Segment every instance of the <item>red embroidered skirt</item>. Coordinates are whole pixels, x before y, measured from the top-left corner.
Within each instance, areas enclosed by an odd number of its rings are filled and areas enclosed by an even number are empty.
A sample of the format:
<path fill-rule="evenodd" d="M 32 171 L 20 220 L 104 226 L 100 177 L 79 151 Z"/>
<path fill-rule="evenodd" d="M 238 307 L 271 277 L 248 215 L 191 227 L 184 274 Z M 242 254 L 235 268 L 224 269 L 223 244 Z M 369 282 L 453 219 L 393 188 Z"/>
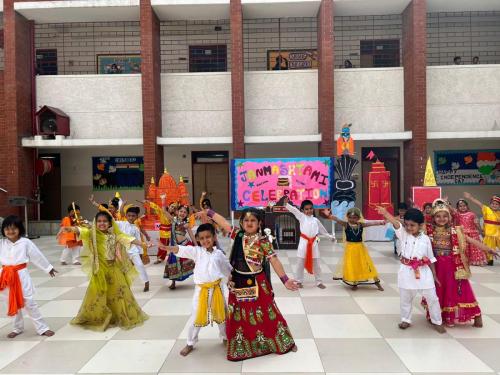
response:
<path fill-rule="evenodd" d="M 258 286 L 258 296 L 256 300 L 252 301 L 237 301 L 235 293 L 229 293 L 228 308 L 228 317 L 226 323 L 227 336 L 228 340 L 227 355 L 228 360 L 237 361 L 265 355 L 272 353 L 283 354 L 288 352 L 293 348 L 295 344 L 286 322 L 275 303 L 273 292 L 263 272 L 256 276 L 256 283 Z"/>

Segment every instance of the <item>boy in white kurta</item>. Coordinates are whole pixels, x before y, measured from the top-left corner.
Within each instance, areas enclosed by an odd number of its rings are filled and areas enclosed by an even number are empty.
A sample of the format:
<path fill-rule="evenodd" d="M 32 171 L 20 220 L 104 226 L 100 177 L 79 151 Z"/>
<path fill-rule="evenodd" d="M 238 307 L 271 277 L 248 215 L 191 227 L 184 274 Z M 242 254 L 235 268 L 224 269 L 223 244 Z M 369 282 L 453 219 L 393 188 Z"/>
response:
<path fill-rule="evenodd" d="M 401 322 L 398 328 L 405 329 L 411 325 L 411 317 L 414 297 L 419 293 L 426 299 L 429 311 L 430 319 L 436 330 L 441 333 L 445 332 L 442 322 L 441 309 L 435 288 L 436 276 L 434 266 L 436 259 L 433 254 L 431 241 L 428 236 L 421 231 L 421 227 L 424 222 L 424 216 L 420 210 L 412 208 L 407 211 L 404 216 L 404 224 L 401 224 L 399 220 L 391 215 L 383 208 L 377 209 L 394 227 L 396 236 L 400 242 L 399 253 L 401 264 L 398 273 L 398 285 L 400 292 L 400 304 Z"/>
<path fill-rule="evenodd" d="M 50 336 L 54 335 L 42 317 L 35 299 L 35 289 L 27 267 L 29 261 L 43 271 L 54 277 L 56 272 L 54 268 L 34 243 L 28 239 L 22 236 L 26 233 L 21 219 L 16 216 L 9 216 L 2 222 L 2 234 L 5 238 L 0 239 L 0 263 L 1 267 L 0 280 L 0 292 L 8 289 L 8 315 L 14 317 L 13 331 L 7 335 L 8 338 L 13 338 L 20 334 L 24 331 L 24 320 L 22 312 L 22 307 L 26 310 L 33 321 L 36 331 L 39 335 Z"/>
<path fill-rule="evenodd" d="M 227 288 L 223 280 L 228 277 L 232 269 L 229 261 L 221 250 L 215 247 L 216 238 L 214 225 L 206 223 L 199 226 L 196 233 L 196 239 L 202 246 L 162 246 L 166 251 L 175 253 L 178 257 L 190 259 L 194 260 L 195 264 L 193 277 L 195 285 L 195 291 L 192 302 L 192 313 L 189 322 L 187 344 L 179 354 L 186 356 L 192 351 L 195 344 L 198 340 L 198 335 L 201 328 L 207 325 L 211 322 L 217 322 L 219 329 L 219 333 L 224 342 L 227 341 L 225 321 Z"/>
<path fill-rule="evenodd" d="M 328 232 L 317 218 L 313 216 L 314 210 L 313 203 L 309 200 L 303 200 L 300 210 L 288 203 L 288 199 L 285 197 L 285 206 L 289 212 L 293 214 L 300 224 L 300 239 L 297 251 L 297 260 L 296 279 L 301 289 L 303 287 L 304 271 L 304 267 L 310 274 L 314 274 L 316 285 L 322 289 L 326 288 L 321 279 L 321 272 L 319 260 L 320 253 L 318 243 L 319 241 L 318 236 L 323 235 L 335 242 L 335 237 Z"/>
<path fill-rule="evenodd" d="M 140 228 L 135 224 L 138 218 L 140 211 L 139 207 L 132 206 L 127 209 L 125 213 L 126 221 L 116 221 L 121 231 L 126 234 L 133 237 L 138 241 L 142 241 Z M 142 281 L 145 283 L 144 288 L 144 292 L 149 292 L 149 278 L 142 260 L 141 255 L 143 250 L 138 246 L 133 244 L 129 247 L 128 254 L 130 260 L 131 260 L 139 274 Z"/>

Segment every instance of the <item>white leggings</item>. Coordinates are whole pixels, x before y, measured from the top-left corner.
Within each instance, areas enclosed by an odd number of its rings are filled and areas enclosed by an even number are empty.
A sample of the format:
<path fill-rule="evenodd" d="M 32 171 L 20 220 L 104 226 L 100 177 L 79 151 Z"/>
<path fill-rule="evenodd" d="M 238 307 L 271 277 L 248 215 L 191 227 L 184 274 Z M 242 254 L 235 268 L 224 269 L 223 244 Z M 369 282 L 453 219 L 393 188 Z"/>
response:
<path fill-rule="evenodd" d="M 296 273 L 296 280 L 301 283 L 303 283 L 304 277 L 304 272 L 305 258 L 302 258 L 298 257 L 297 260 L 298 260 L 297 264 Z M 318 284 L 322 283 L 321 276 L 321 271 L 320 267 L 319 258 L 313 258 L 313 272 L 315 279 L 316 283 Z"/>
<path fill-rule="evenodd" d="M 37 333 L 41 335 L 50 329 L 49 328 L 42 316 L 39 310 L 38 305 L 34 299 L 30 298 L 29 299 L 25 298 L 24 300 L 25 306 L 24 308 L 33 322 Z M 14 319 L 13 328 L 13 332 L 19 334 L 24 331 L 24 319 L 22 310 L 19 310 Z"/>
<path fill-rule="evenodd" d="M 144 283 L 149 282 L 149 278 L 148 276 L 140 254 L 129 254 L 129 258 L 132 262 L 139 273 L 141 279 Z"/>
<path fill-rule="evenodd" d="M 406 289 L 400 288 L 400 304 L 401 320 L 402 322 L 411 323 L 411 319 L 413 304 L 413 300 L 419 292 L 426 300 L 428 307 L 430 317 L 433 324 L 440 325 L 442 324 L 441 307 L 436 292 L 436 288 L 426 289 L 422 289 L 418 290 L 414 289 Z"/>
<path fill-rule="evenodd" d="M 60 261 L 63 262 L 67 262 L 68 258 L 69 258 L 71 263 L 74 264 L 79 262 L 79 259 L 81 248 L 80 246 L 70 248 L 66 247 L 63 250 L 61 254 Z"/>

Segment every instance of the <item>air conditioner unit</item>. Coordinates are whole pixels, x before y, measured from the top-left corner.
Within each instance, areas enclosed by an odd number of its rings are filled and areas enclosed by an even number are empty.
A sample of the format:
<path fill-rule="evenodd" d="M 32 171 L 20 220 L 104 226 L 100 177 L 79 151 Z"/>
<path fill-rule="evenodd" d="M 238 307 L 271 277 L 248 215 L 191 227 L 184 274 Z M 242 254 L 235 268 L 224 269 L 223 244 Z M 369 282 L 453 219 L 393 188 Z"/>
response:
<path fill-rule="evenodd" d="M 47 136 L 51 136 L 55 137 L 56 135 L 69 136 L 70 134 L 70 121 L 69 116 L 60 109 L 48 106 L 44 106 L 36 113 L 37 129 L 37 135 Z"/>

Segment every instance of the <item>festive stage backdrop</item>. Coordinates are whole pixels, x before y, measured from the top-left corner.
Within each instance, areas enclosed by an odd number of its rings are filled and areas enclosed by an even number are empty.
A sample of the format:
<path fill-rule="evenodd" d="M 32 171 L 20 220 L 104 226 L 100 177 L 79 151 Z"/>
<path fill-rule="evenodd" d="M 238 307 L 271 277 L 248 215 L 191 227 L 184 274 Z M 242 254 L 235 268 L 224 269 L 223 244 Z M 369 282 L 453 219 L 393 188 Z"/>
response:
<path fill-rule="evenodd" d="M 143 189 L 144 181 L 144 166 L 143 157 L 125 156 L 127 157 L 112 157 L 107 156 L 103 157 L 92 157 L 93 183 L 93 191 L 108 190 L 139 190 Z"/>
<path fill-rule="evenodd" d="M 331 198 L 334 174 L 332 158 L 272 158 L 270 159 L 235 159 L 231 161 L 231 207 L 233 211 L 242 210 L 249 207 L 265 207 L 271 202 L 276 202 L 286 194 L 291 201 L 298 205 L 305 199 L 311 200 L 317 209 L 329 207 Z"/>
<path fill-rule="evenodd" d="M 476 150 L 474 151 L 435 151 L 435 162 L 436 180 L 438 185 L 500 185 L 500 150 Z"/>

